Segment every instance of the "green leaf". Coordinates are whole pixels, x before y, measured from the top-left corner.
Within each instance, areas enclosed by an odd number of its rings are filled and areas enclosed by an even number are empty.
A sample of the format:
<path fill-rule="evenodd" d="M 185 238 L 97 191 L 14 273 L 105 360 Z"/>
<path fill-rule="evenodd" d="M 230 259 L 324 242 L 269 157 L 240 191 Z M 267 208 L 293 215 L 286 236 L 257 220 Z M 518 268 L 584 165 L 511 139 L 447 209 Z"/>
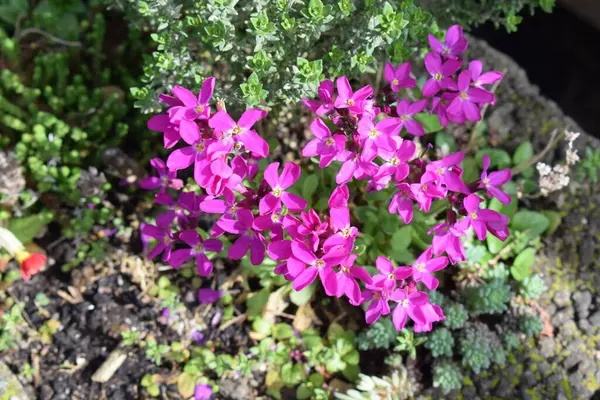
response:
<path fill-rule="evenodd" d="M 7 228 L 23 243 L 27 243 L 33 240 L 52 219 L 52 214 L 37 214 L 31 216 L 11 219 Z"/>
<path fill-rule="evenodd" d="M 512 164 L 512 160 L 509 154 L 505 151 L 500 149 L 492 148 L 484 148 L 476 153 L 476 158 L 479 167 L 482 167 L 482 161 L 483 155 L 487 154 L 490 158 L 490 168 L 504 169 L 509 168 Z"/>
<path fill-rule="evenodd" d="M 392 235 L 391 242 L 391 246 L 394 251 L 399 252 L 406 250 L 409 246 L 412 240 L 412 226 L 404 226 L 399 229 Z"/>
<path fill-rule="evenodd" d="M 422 125 L 426 133 L 432 133 L 440 131 L 444 128 L 440 123 L 439 119 L 436 114 L 423 113 L 419 113 L 414 115 L 414 119 Z"/>
<path fill-rule="evenodd" d="M 274 326 L 273 327 L 273 335 L 275 339 L 281 340 L 286 339 L 294 335 L 294 331 L 292 327 L 289 325 L 285 323 L 279 323 Z"/>
<path fill-rule="evenodd" d="M 480 171 L 476 161 L 473 157 L 467 157 L 463 159 L 462 164 L 463 170 L 463 174 L 462 178 L 464 182 L 469 183 L 474 181 L 480 178 Z"/>
<path fill-rule="evenodd" d="M 358 365 L 360 357 L 360 355 L 358 351 L 356 350 L 352 350 L 351 352 L 344 357 L 344 361 L 349 364 L 352 365 Z"/>
<path fill-rule="evenodd" d="M 247 299 L 246 304 L 247 302 L 247 313 L 249 317 L 254 317 L 260 315 L 267 303 L 269 298 L 270 292 L 269 290 L 265 288 L 255 294 L 251 297 Z"/>
<path fill-rule="evenodd" d="M 554 233 L 560 224 L 562 220 L 562 218 L 559 212 L 547 210 L 541 210 L 542 214 L 548 218 L 549 222 L 549 226 L 546 231 L 546 234 L 550 235 L 550 234 Z"/>
<path fill-rule="evenodd" d="M 505 245 L 501 240 L 492 235 L 487 235 L 486 241 L 489 252 L 495 255 L 499 253 Z"/>
<path fill-rule="evenodd" d="M 292 291 L 290 294 L 290 299 L 293 304 L 300 306 L 307 303 L 311 298 L 314 292 L 316 287 L 316 282 L 299 291 Z"/>
<path fill-rule="evenodd" d="M 512 157 L 514 165 L 519 165 L 530 160 L 534 155 L 533 144 L 529 141 L 525 141 L 518 146 Z"/>
<path fill-rule="evenodd" d="M 336 323 L 332 323 L 329 327 L 327 332 L 327 336 L 328 340 L 330 343 L 334 343 L 337 338 L 341 337 L 344 333 L 344 329 L 340 324 Z"/>
<path fill-rule="evenodd" d="M 514 261 L 513 265 L 510 270 L 511 274 L 516 281 L 522 281 L 526 278 L 531 275 L 531 268 L 535 262 L 536 250 L 530 246 L 518 254 Z"/>
<path fill-rule="evenodd" d="M 304 181 L 302 189 L 302 197 L 311 203 L 310 199 L 312 199 L 312 197 L 318 186 L 319 180 L 317 175 L 316 174 L 312 174 L 307 176 L 304 180 Z"/>
<path fill-rule="evenodd" d="M 542 234 L 549 227 L 550 223 L 549 219 L 543 214 L 538 212 L 527 210 L 523 210 L 516 213 L 511 220 L 511 227 L 516 230 L 524 232 L 529 232 L 529 237 L 534 238 Z"/>
<path fill-rule="evenodd" d="M 253 322 L 252 327 L 253 331 L 263 335 L 266 336 L 270 333 L 272 325 L 273 325 L 272 322 L 262 319 L 263 318 L 258 318 Z"/>
<path fill-rule="evenodd" d="M 313 392 L 312 388 L 310 388 L 304 383 L 300 385 L 299 385 L 296 391 L 296 397 L 298 400 L 302 400 L 311 398 Z"/>
<path fill-rule="evenodd" d="M 490 209 L 503 214 L 510 218 L 514 215 L 517 209 L 518 200 L 515 196 L 511 196 L 511 202 L 509 205 L 505 205 L 496 198 L 495 197 L 490 200 L 488 207 Z"/>

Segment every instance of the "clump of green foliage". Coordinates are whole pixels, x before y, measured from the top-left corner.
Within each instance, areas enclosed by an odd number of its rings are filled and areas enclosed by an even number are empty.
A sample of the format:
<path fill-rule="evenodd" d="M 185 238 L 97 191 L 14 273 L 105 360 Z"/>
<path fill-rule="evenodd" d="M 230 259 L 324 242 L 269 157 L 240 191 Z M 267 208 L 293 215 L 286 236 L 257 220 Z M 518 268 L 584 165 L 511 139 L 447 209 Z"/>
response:
<path fill-rule="evenodd" d="M 540 317 L 536 315 L 524 315 L 519 320 L 519 330 L 529 337 L 534 337 L 542 331 L 543 327 L 542 321 Z"/>
<path fill-rule="evenodd" d="M 445 359 L 435 362 L 433 369 L 433 387 L 439 387 L 444 394 L 448 394 L 450 391 L 459 389 L 462 387 L 463 375 L 460 367 L 450 360 Z"/>
<path fill-rule="evenodd" d="M 396 343 L 397 332 L 391 320 L 389 319 L 381 319 L 372 325 L 366 330 L 360 333 L 357 338 L 357 346 L 360 350 L 383 349 L 387 349 Z"/>
<path fill-rule="evenodd" d="M 444 307 L 444 312 L 447 319 L 443 322 L 448 328 L 453 330 L 462 328 L 467 320 L 468 318 L 468 313 L 466 309 L 463 304 L 459 303 L 453 303 Z"/>
<path fill-rule="evenodd" d="M 431 353 L 434 357 L 452 357 L 453 352 L 454 340 L 451 333 L 448 329 L 444 328 L 438 328 L 433 331 L 429 336 L 427 341 L 425 343 L 425 347 L 429 349 Z"/>

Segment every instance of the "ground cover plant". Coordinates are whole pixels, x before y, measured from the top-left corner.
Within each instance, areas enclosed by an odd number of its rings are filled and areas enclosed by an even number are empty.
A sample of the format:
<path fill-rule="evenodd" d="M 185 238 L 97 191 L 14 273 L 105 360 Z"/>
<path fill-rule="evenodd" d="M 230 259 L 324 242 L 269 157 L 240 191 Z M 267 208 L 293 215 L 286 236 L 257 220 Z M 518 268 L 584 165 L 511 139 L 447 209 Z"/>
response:
<path fill-rule="evenodd" d="M 62 398 L 60 393 L 111 398 L 210 398 L 387 399 L 534 396 L 589 397 L 597 388 L 593 357 L 597 329 L 558 343 L 556 317 L 568 319 L 568 304 L 556 300 L 558 311 L 547 304 L 548 293 L 558 293 L 553 275 L 544 268 L 552 237 L 570 218 L 545 199 L 573 192 L 573 181 L 595 182 L 598 164 L 594 144 L 578 155 L 578 134 L 550 120 L 541 129 L 548 146 L 528 137 L 513 146 L 502 141 L 493 117 L 507 105 L 510 70 L 492 67 L 497 61 L 482 55 L 463 29 L 488 20 L 514 31 L 522 8 L 551 8 L 551 1 L 477 2 L 266 1 L 262 2 L 219 1 L 95 2 L 77 7 L 66 1 L 0 3 L 6 13 L 1 25 L 0 122 L 0 244 L 4 249 L 0 259 L 0 346 L 3 363 L 41 398 Z M 593 320 L 598 301 L 579 292 L 572 314 Z M 116 25 L 130 38 L 115 45 Z M 555 355 L 545 356 L 549 339 L 556 347 Z M 545 385 L 521 387 L 528 379 Z M 10 384 L 9 395 L 22 390 Z"/>

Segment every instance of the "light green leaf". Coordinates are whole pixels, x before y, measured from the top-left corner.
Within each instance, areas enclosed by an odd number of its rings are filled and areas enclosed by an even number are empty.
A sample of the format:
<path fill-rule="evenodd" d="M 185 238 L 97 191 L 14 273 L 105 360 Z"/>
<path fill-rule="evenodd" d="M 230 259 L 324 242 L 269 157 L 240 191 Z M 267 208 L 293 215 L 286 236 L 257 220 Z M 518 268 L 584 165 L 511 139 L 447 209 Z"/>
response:
<path fill-rule="evenodd" d="M 293 304 L 300 306 L 307 303 L 311 298 L 314 292 L 316 287 L 316 282 L 299 291 L 292 291 L 290 294 L 290 299 Z"/>
<path fill-rule="evenodd" d="M 37 214 L 31 216 L 11 219 L 7 228 L 23 243 L 27 243 L 33 240 L 52 219 L 52 214 Z"/>
<path fill-rule="evenodd" d="M 263 289 L 255 294 L 246 301 L 247 305 L 247 313 L 249 317 L 254 317 L 260 315 L 267 303 L 269 298 L 270 292 L 268 289 Z"/>
<path fill-rule="evenodd" d="M 316 174 L 312 174 L 305 177 L 303 185 L 302 190 L 302 197 L 311 203 L 311 201 L 312 197 L 318 186 L 319 180 L 317 175 Z"/>
<path fill-rule="evenodd" d="M 294 331 L 292 327 L 289 325 L 285 323 L 279 323 L 274 326 L 273 327 L 273 335 L 275 339 L 281 340 L 286 339 L 294 335 Z"/>
<path fill-rule="evenodd" d="M 426 133 L 432 133 L 440 131 L 444 128 L 440 123 L 439 119 L 436 114 L 423 113 L 419 113 L 414 115 L 414 119 L 422 125 Z"/>
<path fill-rule="evenodd" d="M 521 143 L 515 151 L 512 158 L 514 165 L 519 165 L 525 162 L 530 160 L 534 155 L 533 146 L 530 141 L 526 141 Z"/>
<path fill-rule="evenodd" d="M 399 229 L 392 235 L 391 242 L 391 246 L 394 251 L 399 252 L 407 249 L 411 243 L 412 239 L 412 226 L 404 226 Z"/>
<path fill-rule="evenodd" d="M 550 221 L 544 214 L 538 212 L 527 210 L 523 210 L 516 213 L 511 220 L 511 227 L 516 230 L 524 232 L 529 232 L 529 237 L 534 238 L 542 234 L 549 227 Z"/>
<path fill-rule="evenodd" d="M 530 246 L 518 254 L 514 261 L 513 265 L 510 270 L 511 274 L 516 281 L 522 281 L 526 278 L 532 274 L 531 268 L 535 262 L 536 250 Z"/>

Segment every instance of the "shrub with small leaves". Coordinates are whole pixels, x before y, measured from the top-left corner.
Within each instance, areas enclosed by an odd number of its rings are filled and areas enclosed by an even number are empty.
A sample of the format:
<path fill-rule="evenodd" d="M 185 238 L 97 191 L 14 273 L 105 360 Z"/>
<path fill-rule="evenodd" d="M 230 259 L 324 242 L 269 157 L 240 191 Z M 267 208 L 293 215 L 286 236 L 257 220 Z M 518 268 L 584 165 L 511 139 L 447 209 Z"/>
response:
<path fill-rule="evenodd" d="M 495 279 L 478 287 L 468 288 L 464 291 L 466 304 L 469 311 L 476 315 L 483 314 L 495 314 L 503 312 L 507 310 L 507 304 L 512 297 L 511 287 L 504 281 L 499 279 Z"/>
<path fill-rule="evenodd" d="M 460 389 L 462 387 L 463 375 L 460 367 L 450 360 L 441 360 L 435 363 L 433 369 L 433 386 L 440 389 L 445 395 L 454 390 Z"/>
<path fill-rule="evenodd" d="M 522 281 L 519 289 L 521 294 L 525 297 L 531 299 L 538 299 L 544 291 L 546 291 L 547 287 L 543 279 L 540 275 L 536 274 L 530 276 L 526 278 Z"/>
<path fill-rule="evenodd" d="M 424 346 L 430 350 L 433 357 L 452 357 L 453 352 L 452 352 L 454 344 L 454 339 L 451 333 L 448 329 L 444 328 L 438 328 L 432 332 L 429 336 L 427 341 L 425 342 Z"/>
<path fill-rule="evenodd" d="M 533 337 L 537 335 L 542 331 L 543 327 L 542 321 L 540 317 L 535 315 L 524 315 L 519 320 L 519 330 L 529 337 Z"/>
<path fill-rule="evenodd" d="M 466 309 L 463 304 L 459 303 L 453 303 L 446 306 L 444 310 L 445 312 L 446 320 L 442 322 L 450 329 L 459 329 L 463 327 L 468 318 L 468 313 Z"/>
<path fill-rule="evenodd" d="M 357 346 L 359 350 L 387 349 L 396 343 L 397 332 L 391 320 L 389 319 L 381 319 L 374 324 L 369 326 L 368 329 L 358 335 L 357 340 Z"/>

